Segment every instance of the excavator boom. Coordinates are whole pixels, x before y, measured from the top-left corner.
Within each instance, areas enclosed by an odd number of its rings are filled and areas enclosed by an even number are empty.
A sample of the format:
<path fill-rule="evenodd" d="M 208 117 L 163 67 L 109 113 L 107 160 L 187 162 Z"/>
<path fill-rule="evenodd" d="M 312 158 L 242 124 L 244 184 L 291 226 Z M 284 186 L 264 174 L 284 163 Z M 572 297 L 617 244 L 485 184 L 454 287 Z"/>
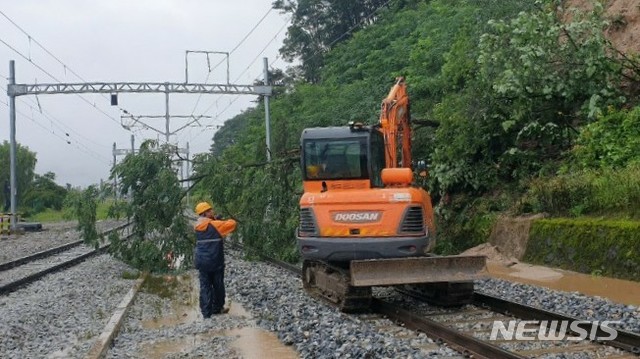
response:
<path fill-rule="evenodd" d="M 382 102 L 380 119 L 379 121 L 386 145 L 386 156 L 387 168 L 405 167 L 410 168 L 412 159 L 411 154 L 411 135 L 409 98 L 406 89 L 406 84 L 403 77 L 399 77 L 387 96 Z M 400 138 L 402 143 L 401 154 L 402 152 L 402 162 L 400 166 L 398 159 L 398 138 Z"/>

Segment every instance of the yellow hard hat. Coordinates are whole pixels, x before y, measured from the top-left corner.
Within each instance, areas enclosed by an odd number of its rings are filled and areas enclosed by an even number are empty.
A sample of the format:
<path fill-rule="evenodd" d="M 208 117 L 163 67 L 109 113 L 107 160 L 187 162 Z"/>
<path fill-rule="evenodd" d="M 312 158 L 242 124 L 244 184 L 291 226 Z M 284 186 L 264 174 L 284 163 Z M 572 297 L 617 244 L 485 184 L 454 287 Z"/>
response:
<path fill-rule="evenodd" d="M 307 167 L 307 172 L 310 178 L 315 178 L 318 176 L 320 168 L 320 166 L 314 165 L 310 165 L 308 166 Z"/>
<path fill-rule="evenodd" d="M 209 203 L 205 202 L 201 202 L 197 204 L 195 208 L 195 211 L 197 215 L 200 215 L 205 212 L 212 209 L 212 207 Z"/>

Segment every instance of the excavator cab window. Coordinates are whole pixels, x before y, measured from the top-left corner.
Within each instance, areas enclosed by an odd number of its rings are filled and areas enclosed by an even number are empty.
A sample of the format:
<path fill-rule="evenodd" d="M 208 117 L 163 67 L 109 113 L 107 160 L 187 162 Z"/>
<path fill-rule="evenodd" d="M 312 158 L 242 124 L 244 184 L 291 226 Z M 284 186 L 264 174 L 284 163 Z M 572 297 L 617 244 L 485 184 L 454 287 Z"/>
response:
<path fill-rule="evenodd" d="M 329 180 L 356 179 L 365 179 L 369 178 L 367 164 L 367 150 L 366 137 L 359 137 L 355 138 L 329 139 L 309 139 L 304 142 L 304 153 L 305 179 Z"/>

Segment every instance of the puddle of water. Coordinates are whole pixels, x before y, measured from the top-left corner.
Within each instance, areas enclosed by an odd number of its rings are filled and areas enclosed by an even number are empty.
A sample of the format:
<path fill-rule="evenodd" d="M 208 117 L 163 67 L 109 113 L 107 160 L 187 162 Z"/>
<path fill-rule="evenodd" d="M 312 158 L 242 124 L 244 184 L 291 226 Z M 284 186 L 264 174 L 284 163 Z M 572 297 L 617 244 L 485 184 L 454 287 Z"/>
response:
<path fill-rule="evenodd" d="M 196 348 L 202 344 L 203 340 L 211 335 L 216 335 L 216 333 L 208 333 L 203 335 L 196 335 L 176 340 L 158 342 L 150 344 L 143 344 L 141 353 L 141 357 L 148 358 L 148 359 L 163 358 L 168 354 L 177 353 L 188 353 L 192 348 Z"/>
<path fill-rule="evenodd" d="M 298 354 L 290 347 L 283 345 L 278 339 L 276 335 L 268 331 L 253 327 L 246 327 L 229 330 L 216 330 L 198 334 L 188 337 L 175 340 L 143 344 L 141 356 L 145 358 L 162 358 L 171 353 L 186 353 L 208 341 L 213 337 L 230 337 L 235 338 L 230 346 L 246 359 L 259 358 L 272 359 L 280 359 L 299 358 Z M 172 303 L 173 309 L 171 314 L 160 318 L 156 318 L 142 322 L 143 327 L 147 329 L 157 329 L 162 327 L 171 326 L 194 322 L 201 319 L 198 303 L 199 290 L 196 279 L 184 281 L 180 284 L 188 286 L 190 293 L 189 299 L 186 303 L 174 300 Z M 250 320 L 253 316 L 237 302 L 229 301 L 229 313 L 225 314 Z"/>
<path fill-rule="evenodd" d="M 247 319 L 249 319 L 252 317 L 250 313 L 245 310 L 241 305 L 235 302 L 231 302 L 229 308 L 229 313 L 227 314 Z"/>
<path fill-rule="evenodd" d="M 194 322 L 200 318 L 200 313 L 198 307 L 198 291 L 194 289 L 195 280 L 193 278 L 178 276 L 179 277 L 164 278 L 165 282 L 173 283 L 173 291 L 181 290 L 189 291 L 189 294 L 180 299 L 176 298 L 175 294 L 169 295 L 175 300 L 172 300 L 172 313 L 163 317 L 142 321 L 143 328 L 148 329 L 158 329 L 162 327 L 167 327 L 190 323 Z"/>
<path fill-rule="evenodd" d="M 563 291 L 578 292 L 588 295 L 604 297 L 616 302 L 629 305 L 640 305 L 640 283 L 631 281 L 604 277 L 593 276 L 585 274 L 550 268 L 522 263 L 517 264 L 510 267 L 506 267 L 496 263 L 488 262 L 487 265 L 490 276 L 507 280 L 528 284 L 543 286 L 549 288 Z"/>
<path fill-rule="evenodd" d="M 232 343 L 232 347 L 237 350 L 242 357 L 246 359 L 295 359 L 299 358 L 298 354 L 290 347 L 284 345 L 280 342 L 275 334 L 255 327 L 244 327 L 227 331 L 226 334 L 231 336 L 237 336 L 236 340 Z"/>
<path fill-rule="evenodd" d="M 164 327 L 168 327 L 195 322 L 200 317 L 200 313 L 192 307 L 190 307 L 174 304 L 173 307 L 173 313 L 167 316 L 162 317 L 158 318 L 154 318 L 149 320 L 142 321 L 143 328 L 148 329 L 158 329 Z"/>
<path fill-rule="evenodd" d="M 284 346 L 277 338 L 275 334 L 255 327 L 245 327 L 230 330 L 210 331 L 209 332 L 175 340 L 158 342 L 150 344 L 143 344 L 141 353 L 141 357 L 150 359 L 163 358 L 169 354 L 187 353 L 203 344 L 214 337 L 235 337 L 235 340 L 231 343 L 231 347 L 237 351 L 244 359 L 299 359 L 298 354 L 290 347 Z"/>

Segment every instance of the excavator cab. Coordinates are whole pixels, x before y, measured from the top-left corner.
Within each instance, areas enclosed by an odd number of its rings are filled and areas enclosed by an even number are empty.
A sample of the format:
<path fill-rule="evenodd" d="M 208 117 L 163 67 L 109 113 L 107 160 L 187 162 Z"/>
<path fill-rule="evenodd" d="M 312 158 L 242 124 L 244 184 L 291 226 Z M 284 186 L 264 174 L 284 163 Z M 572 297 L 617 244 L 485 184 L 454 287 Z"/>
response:
<path fill-rule="evenodd" d="M 381 172 L 384 167 L 384 148 L 382 136 L 379 132 L 368 128 L 357 130 L 339 127 L 321 128 L 306 129 L 303 133 L 301 146 L 303 155 L 301 158 L 304 180 L 309 181 L 363 180 L 370 180 L 370 187 L 382 187 Z"/>
<path fill-rule="evenodd" d="M 421 188 L 412 187 L 411 171 L 407 168 L 390 169 L 385 167 L 384 139 L 378 128 L 365 126 L 310 128 L 303 131 L 301 141 L 304 194 L 300 202 L 301 210 L 300 224 L 297 234 L 303 258 L 347 263 L 351 260 L 362 259 L 392 258 L 424 255 L 434 246 L 433 212 L 428 194 Z"/>

